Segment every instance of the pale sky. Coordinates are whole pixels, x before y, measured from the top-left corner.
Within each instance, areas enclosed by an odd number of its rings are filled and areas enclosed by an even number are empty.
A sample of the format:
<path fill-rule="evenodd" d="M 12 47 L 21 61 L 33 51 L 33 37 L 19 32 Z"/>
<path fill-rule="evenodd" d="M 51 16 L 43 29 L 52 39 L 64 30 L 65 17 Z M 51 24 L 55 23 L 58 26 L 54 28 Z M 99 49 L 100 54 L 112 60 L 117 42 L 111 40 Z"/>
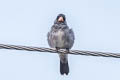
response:
<path fill-rule="evenodd" d="M 53 24 L 56 17 L 59 13 L 62 13 L 66 15 L 67 20 L 67 24 L 68 24 L 70 28 L 72 28 L 75 34 L 75 43 L 72 49 L 85 50 L 91 51 L 110 52 L 116 52 L 120 53 L 120 1 L 118 0 L 1 0 L 0 3 L 0 43 L 3 44 L 24 45 L 25 46 L 48 47 L 49 47 L 47 41 L 47 33 L 50 29 Z M 26 51 L 12 50 L 0 49 L 0 80 L 120 80 L 120 59 L 100 57 L 89 56 L 77 55 L 69 55 L 69 62 L 70 72 L 68 76 L 61 76 L 59 70 L 59 59 L 58 54 L 53 54 L 42 52 L 34 52 Z"/>

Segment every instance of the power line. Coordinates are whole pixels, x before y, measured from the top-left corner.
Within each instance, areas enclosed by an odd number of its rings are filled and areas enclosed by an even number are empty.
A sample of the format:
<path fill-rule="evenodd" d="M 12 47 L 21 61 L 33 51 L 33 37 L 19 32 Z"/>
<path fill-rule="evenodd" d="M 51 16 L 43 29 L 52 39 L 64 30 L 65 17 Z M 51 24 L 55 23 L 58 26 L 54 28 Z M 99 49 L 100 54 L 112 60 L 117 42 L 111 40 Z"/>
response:
<path fill-rule="evenodd" d="M 63 49 L 56 51 L 56 49 L 52 48 L 36 47 L 30 46 L 25 46 L 15 45 L 1 44 L 0 45 L 0 49 L 7 49 L 20 50 L 32 51 L 45 52 L 56 53 L 60 52 L 58 53 L 62 53 L 66 54 L 67 53 L 66 50 Z M 93 51 L 89 51 L 75 50 L 70 50 L 68 54 L 81 55 L 94 56 L 108 57 L 119 58 L 120 58 L 120 53 L 116 53 L 102 52 Z"/>

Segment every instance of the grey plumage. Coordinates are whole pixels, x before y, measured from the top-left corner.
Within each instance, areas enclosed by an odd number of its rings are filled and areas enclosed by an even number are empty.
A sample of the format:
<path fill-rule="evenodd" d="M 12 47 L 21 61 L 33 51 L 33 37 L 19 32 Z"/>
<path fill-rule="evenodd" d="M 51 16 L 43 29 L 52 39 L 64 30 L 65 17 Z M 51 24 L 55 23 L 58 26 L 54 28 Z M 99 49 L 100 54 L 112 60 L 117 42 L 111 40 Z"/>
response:
<path fill-rule="evenodd" d="M 74 34 L 72 29 L 69 29 L 68 25 L 67 27 L 66 19 L 64 14 L 59 14 L 56 19 L 53 26 L 51 27 L 51 31 L 47 33 L 49 34 L 47 36 L 49 46 L 53 48 L 60 49 L 65 49 L 69 51 L 69 49 L 71 49 L 73 45 L 74 41 Z M 62 74 L 66 74 L 66 76 L 69 72 L 68 58 L 68 54 L 65 54 L 59 53 L 60 61 L 60 73 Z M 59 21 L 57 20 L 61 17 L 62 17 L 61 21 Z"/>

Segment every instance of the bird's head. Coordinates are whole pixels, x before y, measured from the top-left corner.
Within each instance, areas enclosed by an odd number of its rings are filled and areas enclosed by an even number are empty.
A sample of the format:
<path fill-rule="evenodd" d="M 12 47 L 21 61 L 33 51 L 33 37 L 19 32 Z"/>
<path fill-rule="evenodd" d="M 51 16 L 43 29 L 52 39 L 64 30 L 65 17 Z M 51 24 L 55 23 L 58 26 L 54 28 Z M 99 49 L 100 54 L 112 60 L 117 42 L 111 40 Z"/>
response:
<path fill-rule="evenodd" d="M 54 24 L 68 24 L 66 22 L 66 18 L 64 14 L 58 14 L 57 18 L 55 20 Z"/>
<path fill-rule="evenodd" d="M 57 21 L 63 23 L 61 22 L 65 22 L 66 19 L 64 14 L 59 14 L 56 19 Z"/>

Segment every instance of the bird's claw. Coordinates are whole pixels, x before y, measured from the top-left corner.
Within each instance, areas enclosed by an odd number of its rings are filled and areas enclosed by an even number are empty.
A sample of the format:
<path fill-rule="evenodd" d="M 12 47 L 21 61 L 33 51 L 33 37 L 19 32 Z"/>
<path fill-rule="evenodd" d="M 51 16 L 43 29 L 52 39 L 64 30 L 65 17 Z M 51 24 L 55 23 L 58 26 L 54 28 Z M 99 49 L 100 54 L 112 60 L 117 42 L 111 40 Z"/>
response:
<path fill-rule="evenodd" d="M 56 47 L 56 51 L 59 52 L 57 51 L 61 48 Z"/>
<path fill-rule="evenodd" d="M 66 48 L 66 52 L 69 53 L 69 48 Z"/>

